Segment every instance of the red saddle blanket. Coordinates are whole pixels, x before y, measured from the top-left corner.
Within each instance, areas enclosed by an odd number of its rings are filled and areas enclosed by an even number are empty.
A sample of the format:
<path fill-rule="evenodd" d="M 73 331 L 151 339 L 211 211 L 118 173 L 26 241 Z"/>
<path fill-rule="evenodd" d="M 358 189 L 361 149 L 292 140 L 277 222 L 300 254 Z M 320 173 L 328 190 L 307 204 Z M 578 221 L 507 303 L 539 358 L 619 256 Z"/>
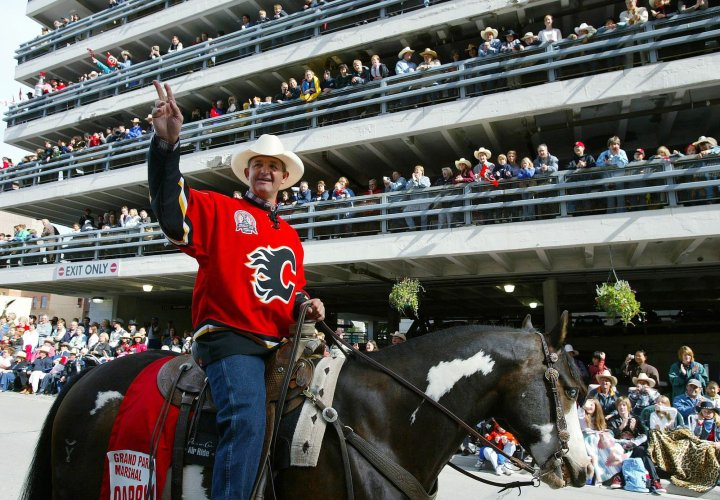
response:
<path fill-rule="evenodd" d="M 157 375 L 164 364 L 174 358 L 169 356 L 153 362 L 144 369 L 131 384 L 123 399 L 119 412 L 114 423 L 105 460 L 105 467 L 100 499 L 121 500 L 143 500 L 147 498 L 159 498 L 164 488 L 166 478 L 171 462 L 172 448 L 179 409 L 171 405 L 161 433 L 154 461 L 153 494 L 148 495 L 148 487 L 151 470 L 149 459 L 152 435 L 163 405 L 164 400 L 157 386 Z"/>

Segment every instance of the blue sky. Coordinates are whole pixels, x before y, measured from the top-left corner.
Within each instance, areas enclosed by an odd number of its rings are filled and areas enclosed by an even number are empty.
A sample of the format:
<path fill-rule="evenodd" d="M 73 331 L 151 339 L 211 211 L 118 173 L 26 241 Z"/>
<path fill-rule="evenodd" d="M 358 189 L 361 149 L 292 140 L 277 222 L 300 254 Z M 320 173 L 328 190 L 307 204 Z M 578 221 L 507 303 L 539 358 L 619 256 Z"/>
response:
<path fill-rule="evenodd" d="M 27 0 L 3 0 L 2 5 L 4 13 L 3 34 L 3 42 L 0 46 L 0 110 L 3 114 L 7 110 L 6 101 L 10 101 L 13 97 L 17 100 L 19 91 L 22 87 L 24 93 L 30 90 L 13 79 L 17 63 L 13 56 L 15 50 L 20 44 L 37 36 L 40 32 L 40 25 L 26 16 Z M 9 157 L 17 163 L 27 153 L 22 150 L 7 144 L 2 141 L 0 145 L 0 155 Z M 0 120 L 0 137 L 4 138 L 5 122 Z"/>

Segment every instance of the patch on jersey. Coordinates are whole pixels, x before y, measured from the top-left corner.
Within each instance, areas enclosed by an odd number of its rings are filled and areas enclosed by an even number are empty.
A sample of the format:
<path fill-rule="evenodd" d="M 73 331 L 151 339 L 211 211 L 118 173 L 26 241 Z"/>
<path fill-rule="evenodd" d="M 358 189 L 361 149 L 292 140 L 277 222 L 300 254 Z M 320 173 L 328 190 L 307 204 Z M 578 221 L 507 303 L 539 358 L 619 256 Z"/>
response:
<path fill-rule="evenodd" d="M 234 213 L 234 219 L 236 227 L 236 232 L 241 232 L 244 234 L 258 234 L 257 229 L 256 222 L 254 218 L 251 214 L 243 210 L 239 210 Z"/>
<path fill-rule="evenodd" d="M 293 299 L 296 286 L 295 280 L 296 276 L 296 256 L 291 248 L 283 246 L 278 248 L 264 247 L 258 247 L 247 255 L 249 262 L 245 265 L 254 270 L 252 278 L 253 291 L 260 301 L 267 303 L 277 299 L 287 304 Z"/>

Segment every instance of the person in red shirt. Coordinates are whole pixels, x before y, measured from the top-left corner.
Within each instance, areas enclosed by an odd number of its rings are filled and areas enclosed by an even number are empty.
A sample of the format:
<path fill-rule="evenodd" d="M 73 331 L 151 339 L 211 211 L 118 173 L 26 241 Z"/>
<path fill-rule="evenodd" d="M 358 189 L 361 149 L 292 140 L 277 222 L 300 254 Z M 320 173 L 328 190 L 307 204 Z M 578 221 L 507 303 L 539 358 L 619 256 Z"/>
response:
<path fill-rule="evenodd" d="M 212 499 L 238 499 L 250 497 L 260 461 L 265 428 L 265 357 L 289 335 L 289 327 L 296 319 L 301 306 L 309 301 L 306 320 L 324 320 L 325 311 L 322 301 L 310 298 L 304 290 L 303 249 L 296 231 L 286 222 L 277 216 L 277 192 L 298 182 L 304 173 L 303 163 L 297 155 L 284 149 L 279 138 L 266 134 L 231 158 L 231 167 L 236 176 L 250 188 L 240 200 L 214 192 L 190 189 L 179 169 L 179 138 L 183 117 L 169 85 L 154 81 L 158 96 L 152 114 L 155 131 L 148 153 L 148 177 L 152 208 L 166 237 L 182 251 L 197 260 L 199 265 L 192 299 L 192 318 L 194 329 L 193 357 L 206 372 L 216 407 L 219 441 L 216 451 L 212 482 Z"/>

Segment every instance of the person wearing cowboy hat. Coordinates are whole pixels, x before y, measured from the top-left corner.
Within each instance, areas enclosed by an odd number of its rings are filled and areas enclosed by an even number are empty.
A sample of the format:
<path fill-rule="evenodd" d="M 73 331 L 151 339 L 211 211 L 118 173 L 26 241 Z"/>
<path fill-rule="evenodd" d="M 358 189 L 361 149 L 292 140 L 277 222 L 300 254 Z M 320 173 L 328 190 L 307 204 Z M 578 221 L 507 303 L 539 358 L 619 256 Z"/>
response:
<path fill-rule="evenodd" d="M 492 177 L 492 173 L 495 167 L 495 165 L 488 160 L 492 157 L 491 151 L 484 147 L 481 147 L 472 153 L 479 163 L 472 169 L 477 179 L 479 177 L 489 181 Z"/>
<path fill-rule="evenodd" d="M 639 417 L 643 409 L 655 404 L 660 396 L 659 392 L 653 388 L 656 384 L 654 379 L 650 378 L 646 373 L 641 373 L 636 377 L 632 377 L 632 383 L 635 385 L 629 389 L 628 397 L 633 405 L 632 412 L 633 416 Z"/>
<path fill-rule="evenodd" d="M 124 50 L 121 53 L 122 61 L 117 62 L 117 66 L 122 70 L 126 70 L 130 68 L 133 64 L 131 52 Z"/>
<path fill-rule="evenodd" d="M 467 47 L 467 48 L 463 50 L 468 54 L 467 58 L 471 59 L 477 57 L 478 55 L 477 45 L 473 44 L 474 43 L 469 43 Z"/>
<path fill-rule="evenodd" d="M 617 378 L 611 375 L 610 371 L 606 370 L 596 375 L 599 385 L 588 392 L 586 399 L 592 399 L 594 398 L 598 400 L 606 418 L 615 413 L 616 413 L 616 403 L 619 396 L 617 389 Z"/>
<path fill-rule="evenodd" d="M 593 36 L 598 31 L 592 26 L 584 22 L 577 27 L 573 29 L 575 33 L 570 35 L 569 38 L 575 40 L 579 39 L 587 41 L 587 39 Z"/>
<path fill-rule="evenodd" d="M 499 32 L 495 29 L 490 27 L 486 27 L 481 33 L 481 37 L 484 41 L 479 48 L 479 56 L 484 57 L 492 55 L 499 53 L 501 43 L 497 38 Z"/>
<path fill-rule="evenodd" d="M 134 139 L 142 136 L 145 132 L 140 125 L 142 121 L 138 117 L 134 117 L 131 122 L 132 124 L 131 128 L 127 131 L 126 136 L 129 139 Z"/>
<path fill-rule="evenodd" d="M 464 158 L 460 158 L 459 160 L 455 161 L 455 165 L 459 172 L 454 179 L 454 184 L 467 183 L 473 182 L 476 180 L 474 175 L 472 163 L 468 160 Z"/>
<path fill-rule="evenodd" d="M 701 157 L 707 156 L 713 154 L 720 154 L 720 147 L 715 139 L 711 137 L 701 136 L 698 140 L 692 143 L 696 147 L 698 151 L 698 155 Z"/>
<path fill-rule="evenodd" d="M 233 172 L 249 189 L 240 200 L 214 192 L 192 190 L 179 170 L 179 139 L 183 118 L 170 85 L 154 81 L 158 97 L 152 112 L 155 129 L 148 156 L 148 177 L 152 208 L 163 231 L 171 242 L 188 255 L 198 259 L 199 267 L 192 301 L 192 319 L 195 330 L 192 354 L 197 363 L 205 370 L 217 409 L 219 442 L 216 450 L 212 489 L 225 498 L 248 498 L 251 494 L 261 456 L 265 426 L 265 356 L 287 336 L 302 307 L 306 321 L 319 321 L 325 318 L 324 304 L 318 298 L 310 299 L 304 288 L 304 252 L 297 232 L 277 215 L 278 192 L 300 182 L 304 172 L 303 162 L 296 154 L 285 149 L 280 138 L 273 135 L 263 135 L 231 156 L 230 166 Z M 228 477 L 223 471 L 231 465 L 234 473 Z M 217 221 L 227 224 L 219 228 Z"/>
<path fill-rule="evenodd" d="M 14 355 L 14 362 L 9 369 L 12 370 L 12 377 L 8 374 L 8 388 L 12 390 L 22 389 L 21 393 L 28 393 L 29 391 L 28 381 L 30 364 L 27 360 L 27 354 L 23 351 L 17 351 Z"/>
<path fill-rule="evenodd" d="M 696 406 L 697 418 L 693 432 L 696 437 L 702 440 L 708 441 L 712 441 L 716 450 L 720 450 L 720 410 L 714 406 L 712 402 L 706 400 L 701 402 Z"/>
<path fill-rule="evenodd" d="M 526 32 L 520 40 L 521 40 L 525 48 L 530 48 L 539 46 L 541 43 L 537 36 L 530 32 Z"/>
<path fill-rule="evenodd" d="M 30 392 L 37 394 L 38 392 L 40 382 L 53 367 L 52 357 L 51 359 L 48 355 L 51 349 L 47 346 L 43 346 L 38 351 L 37 356 L 31 365 L 29 379 L 28 381 L 30 385 Z"/>
<path fill-rule="evenodd" d="M 418 65 L 417 68 L 418 71 L 424 71 L 441 65 L 437 52 L 429 48 L 427 48 L 419 54 L 423 57 L 423 62 Z"/>
<path fill-rule="evenodd" d="M 400 344 L 406 342 L 407 339 L 405 334 L 401 333 L 398 330 L 391 335 L 391 341 L 392 345 L 395 345 Z"/>
<path fill-rule="evenodd" d="M 410 48 L 411 47 L 405 46 L 398 54 L 398 62 L 396 63 L 395 70 L 396 75 L 405 74 L 409 74 L 415 72 L 417 68 L 417 65 L 411 61 L 413 55 L 415 51 Z"/>
<path fill-rule="evenodd" d="M 701 395 L 702 389 L 702 382 L 694 377 L 688 380 L 685 393 L 677 396 L 673 399 L 672 406 L 677 409 L 682 416 L 686 424 L 688 423 L 688 418 L 692 415 L 696 415 L 696 407 L 702 402 L 708 400 L 703 396 Z"/>
<path fill-rule="evenodd" d="M 500 53 L 509 53 L 523 49 L 522 43 L 518 37 L 518 34 L 514 30 L 510 29 L 503 33 L 503 40 L 500 46 Z"/>
<path fill-rule="evenodd" d="M 135 332 L 132 336 L 133 341 L 131 347 L 134 352 L 138 353 L 147 351 L 147 346 L 145 342 L 145 333 Z"/>

